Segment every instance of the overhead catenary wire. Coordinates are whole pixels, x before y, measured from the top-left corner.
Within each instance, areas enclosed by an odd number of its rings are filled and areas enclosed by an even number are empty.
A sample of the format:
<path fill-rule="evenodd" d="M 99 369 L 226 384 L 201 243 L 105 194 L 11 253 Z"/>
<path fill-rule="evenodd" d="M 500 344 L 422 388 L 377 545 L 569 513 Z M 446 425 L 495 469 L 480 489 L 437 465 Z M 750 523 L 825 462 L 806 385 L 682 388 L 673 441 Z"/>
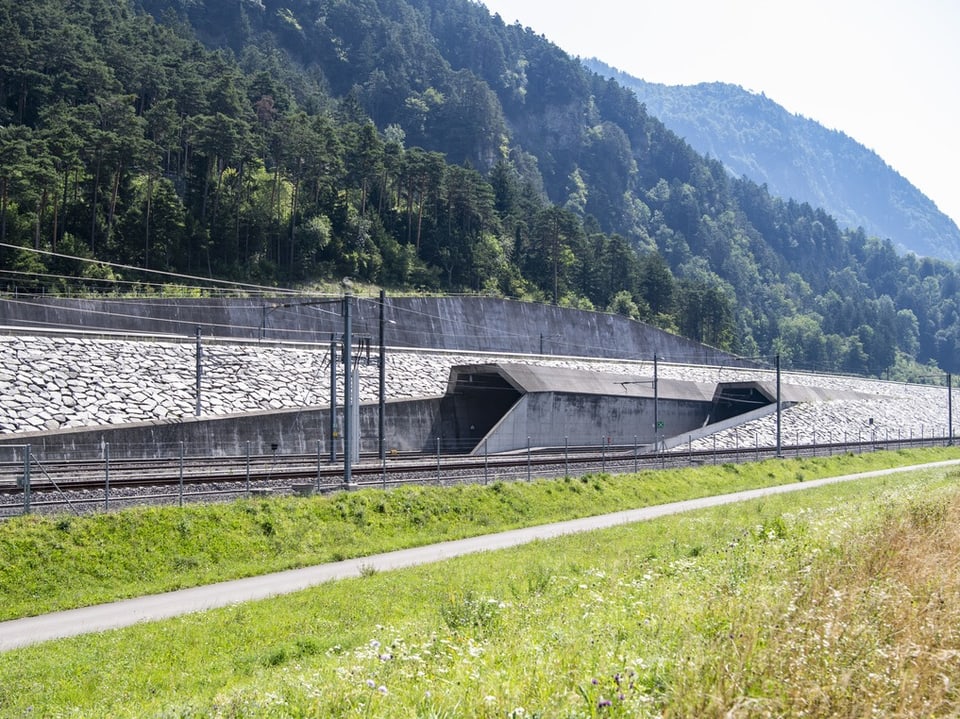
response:
<path fill-rule="evenodd" d="M 282 296 L 296 296 L 307 297 L 311 294 L 297 290 L 224 280 L 150 269 L 80 257 L 4 243 L 0 243 L 0 247 L 32 252 L 37 254 L 86 263 L 93 265 L 104 266 L 185 280 L 215 283 L 221 287 L 205 288 L 220 291 L 226 288 L 245 291 L 256 290 L 261 293 L 270 293 Z M 140 282 L 115 278 L 69 278 L 64 275 L 43 275 L 53 279 L 74 279 L 80 282 L 129 285 L 134 286 L 144 284 Z M 260 329 L 250 326 L 205 324 L 210 327 L 216 327 L 247 330 Z M 426 316 L 432 319 L 442 319 L 438 316 L 405 308 L 398 311 Z M 298 333 L 310 338 L 313 333 L 308 330 L 292 330 L 284 329 L 288 333 Z M 111 316 L 125 316 L 120 313 L 85 310 L 85 315 L 94 312 Z M 524 333 L 503 332 L 507 337 L 520 338 L 527 337 Z M 176 324 L 177 321 L 156 317 L 156 321 Z M 358 297 L 358 301 L 375 303 L 379 301 Z M 280 312 L 291 307 L 284 304 L 283 308 L 274 308 Z M 462 333 L 456 335 L 450 334 L 445 336 L 463 338 Z M 421 333 L 435 338 L 437 333 Z M 476 334 L 473 338 L 478 339 L 486 335 Z M 36 278 L 36 274 L 22 273 Z M 133 315 L 126 315 L 130 318 L 138 317 Z M 480 324 L 471 326 L 481 328 Z"/>
<path fill-rule="evenodd" d="M 106 285 L 126 285 L 132 288 L 145 287 L 155 287 L 159 289 L 173 287 L 186 289 L 198 287 L 194 285 L 172 285 L 165 283 L 157 283 L 138 280 L 128 280 L 117 278 L 77 277 L 79 276 L 53 273 L 41 273 L 8 269 L 0 269 L 0 279 L 9 278 L 40 278 L 73 282 Z M 206 287 L 208 288 L 200 288 L 207 292 L 228 292 L 229 288 Z M 48 296 L 60 296 L 53 293 L 48 293 Z"/>
<path fill-rule="evenodd" d="M 96 260 L 4 243 L 0 243 L 0 247 L 4 247 L 101 266 L 105 266 L 176 279 L 214 283 L 216 287 L 190 287 L 210 292 L 220 292 L 231 290 L 247 294 L 254 293 L 263 300 L 267 294 L 284 298 L 317 296 L 316 294 L 294 289 L 215 279 Z M 441 315 L 394 304 L 390 308 L 397 316 L 416 315 L 438 322 L 440 329 L 422 330 L 403 329 L 407 338 L 432 339 L 436 345 L 448 346 L 447 340 L 456 343 L 470 338 L 477 344 L 491 336 L 487 325 L 458 321 L 456 332 L 444 331 L 445 319 Z M 575 356 L 583 347 L 582 343 L 554 338 L 550 343 L 557 351 L 549 353 L 554 356 L 565 353 Z M 499 337 L 521 343 L 531 341 L 530 331 L 513 331 L 500 327 L 495 334 Z M 256 327 L 249 325 L 204 323 L 210 329 L 257 331 L 258 335 L 266 329 L 262 324 Z M 115 278 L 76 278 L 82 282 L 140 285 L 145 283 Z M 316 331 L 282 327 L 285 336 L 302 336 L 306 342 L 314 342 Z M 307 305 L 311 302 L 288 302 L 269 308 L 270 313 L 298 312 L 300 304 Z M 698 361 L 702 355 L 695 353 L 672 352 L 671 359 L 680 362 Z M 618 352 L 621 348 L 615 345 L 611 346 L 594 343 L 591 347 L 595 353 L 603 355 Z M 359 307 L 366 303 L 379 308 L 379 300 L 355 295 Z M 159 300 L 148 298 L 137 300 L 145 303 L 173 305 L 177 300 Z M 84 310 L 87 315 L 93 312 L 115 317 L 124 317 L 123 313 L 108 311 Z M 179 326 L 183 322 L 154 317 L 156 322 Z M 725 353 L 735 360 L 752 361 L 748 358 Z M 357 319 L 368 324 L 374 320 L 358 317 Z M 53 278 L 64 279 L 62 275 L 49 275 Z M 472 334 L 465 334 L 463 329 L 474 330 Z M 75 328 L 82 329 L 86 325 L 78 323 Z M 127 318 L 141 318 L 126 314 Z M 531 355 L 540 354 L 530 351 Z"/>
<path fill-rule="evenodd" d="M 0 243 L 0 247 L 32 252 L 37 254 L 121 269 L 177 279 L 213 283 L 219 287 L 211 288 L 218 291 L 227 288 L 248 292 L 269 293 L 282 296 L 307 297 L 311 294 L 300 290 L 232 281 L 143 268 L 129 265 L 73 256 L 6 243 Z M 464 327 L 483 331 L 469 336 L 476 341 L 490 336 L 485 326 L 473 323 L 460 323 L 457 334 L 440 332 L 413 332 L 406 330 L 407 334 L 463 340 L 464 336 L 462 331 Z M 424 312 L 411 308 L 394 308 L 397 313 L 407 313 L 419 315 L 442 322 L 443 318 L 438 315 Z M 527 340 L 531 337 L 528 332 L 514 332 L 500 328 L 499 336 L 519 340 Z M 117 279 L 82 278 L 82 281 L 112 283 L 130 282 Z M 580 344 L 554 341 L 552 344 L 559 347 L 580 348 Z M 593 346 L 596 351 L 604 353 L 616 350 L 617 346 Z M 358 303 L 367 302 L 376 305 L 380 301 L 357 296 Z M 676 353 L 672 356 L 679 361 L 696 358 L 693 354 L 686 358 Z M 301 333 L 310 339 L 311 331 L 286 330 L 285 332 Z M 232 328 L 250 330 L 254 328 L 237 326 Z M 228 325 L 207 325 L 225 327 Z"/>
<path fill-rule="evenodd" d="M 227 286 L 242 289 L 267 291 L 275 293 L 288 294 L 301 294 L 297 291 L 276 287 L 191 275 L 160 270 L 156 270 L 118 263 L 70 255 L 0 242 L 0 247 L 22 251 L 26 251 L 41 255 L 96 265 L 145 273 L 159 276 L 213 283 L 220 286 Z M 89 281 L 100 281 L 96 278 L 85 278 Z"/>
<path fill-rule="evenodd" d="M 316 294 L 303 290 L 233 281 L 146 268 L 60 253 L 7 243 L 0 242 L 0 247 L 78 262 L 193 282 L 211 283 L 208 285 L 175 285 L 179 287 L 211 293 L 222 293 L 230 291 L 257 296 L 309 297 Z M 110 284 L 120 286 L 147 286 L 170 287 L 164 283 L 130 280 L 119 278 L 75 277 L 50 273 L 32 273 L 6 269 L 0 271 L 0 276 L 42 278 L 73 281 L 95 285 Z M 802 371 L 843 375 L 859 373 L 825 367 L 819 363 L 800 364 L 786 363 L 791 371 Z M 462 340 L 465 336 L 462 330 L 455 333 L 428 331 L 417 332 L 406 329 L 406 335 Z M 529 332 L 513 332 L 500 328 L 498 336 L 517 340 L 531 340 Z M 700 355 L 693 353 L 671 352 L 671 359 L 680 362 L 698 361 Z M 394 312 L 416 314 L 443 322 L 443 317 L 410 308 L 394 308 Z M 582 348 L 582 344 L 553 339 L 551 344 L 559 349 L 577 350 Z M 285 334 L 301 334 L 307 341 L 313 341 L 313 330 L 284 329 Z M 592 349 L 601 354 L 616 352 L 619 347 L 594 344 Z M 252 330 L 252 326 L 213 324 L 203 323 L 209 327 Z M 477 341 L 490 337 L 485 330 L 468 336 Z M 486 330 L 486 326 L 469 323 L 459 323 L 459 329 L 465 327 Z M 356 296 L 357 301 L 377 304 L 378 300 Z M 755 361 L 760 358 L 739 357 L 731 354 L 731 357 L 741 361 Z M 932 378 L 936 384 L 942 384 L 945 378 L 942 374 Z M 153 318 L 158 322 L 176 322 L 162 318 Z M 106 312 L 109 316 L 123 316 L 119 313 Z M 74 325 L 78 329 L 83 329 L 84 325 Z M 142 302 L 150 301 L 141 297 Z"/>

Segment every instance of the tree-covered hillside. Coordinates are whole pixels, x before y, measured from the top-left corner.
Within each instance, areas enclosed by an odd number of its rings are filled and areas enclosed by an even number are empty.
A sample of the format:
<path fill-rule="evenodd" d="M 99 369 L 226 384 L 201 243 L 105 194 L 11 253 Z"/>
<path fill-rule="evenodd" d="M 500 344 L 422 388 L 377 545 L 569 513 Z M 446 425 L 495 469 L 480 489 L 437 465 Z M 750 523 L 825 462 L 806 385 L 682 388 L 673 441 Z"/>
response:
<path fill-rule="evenodd" d="M 774 101 L 731 84 L 707 83 L 689 86 L 668 86 L 632 77 L 592 58 L 585 65 L 633 90 L 649 112 L 690 143 L 699 152 L 720 160 L 735 177 L 745 176 L 765 186 L 775 195 L 794 198 L 825 209 L 845 228 L 863 227 L 869 234 L 890 239 L 899 250 L 954 261 L 960 260 L 960 229 L 933 202 L 873 152 L 838 130 L 830 130 L 812 120 L 788 112 Z"/>
<path fill-rule="evenodd" d="M 517 25 L 506 25 L 473 0 L 73 0 L 0 1 L 0 274 L 6 287 L 20 291 L 77 291 L 79 275 L 89 290 L 160 281 L 151 270 L 290 287 L 347 275 L 394 290 L 482 292 L 620 312 L 743 355 L 782 353 L 786 365 L 879 374 L 931 362 L 956 372 L 960 332 L 957 268 L 942 261 L 897 256 L 891 243 L 840 229 L 832 216 L 805 203 L 781 200 L 747 179 L 731 179 L 719 161 L 705 159 L 646 112 L 631 91 L 584 68 L 547 40 Z M 113 265 L 79 262 L 66 256 L 93 258 Z"/>

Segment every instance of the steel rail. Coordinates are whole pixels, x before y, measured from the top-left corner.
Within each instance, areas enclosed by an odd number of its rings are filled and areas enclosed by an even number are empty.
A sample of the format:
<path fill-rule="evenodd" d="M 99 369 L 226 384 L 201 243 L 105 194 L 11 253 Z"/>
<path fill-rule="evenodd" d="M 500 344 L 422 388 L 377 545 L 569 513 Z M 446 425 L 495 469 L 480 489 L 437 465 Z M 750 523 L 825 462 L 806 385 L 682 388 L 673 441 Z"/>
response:
<path fill-rule="evenodd" d="M 369 456 L 352 466 L 352 473 L 358 477 L 350 486 L 391 485 L 413 482 L 443 481 L 443 474 L 470 472 L 484 478 L 507 471 L 534 476 L 549 472 L 555 477 L 557 467 L 575 469 L 577 474 L 614 470 L 621 472 L 654 468 L 753 461 L 777 457 L 776 447 L 763 446 L 699 450 L 641 451 L 634 447 L 609 445 L 571 448 L 544 448 L 506 455 L 470 456 L 466 455 L 408 454 L 377 462 Z M 321 492 L 344 487 L 342 464 L 318 463 L 316 455 L 260 455 L 255 457 L 186 457 L 181 469 L 180 459 L 118 460 L 109 462 L 109 487 L 111 491 L 135 488 L 167 488 L 181 484 L 192 487 L 191 493 L 228 493 L 225 489 L 203 490 L 203 485 L 300 484 L 312 483 Z M 107 485 L 105 461 L 80 460 L 76 462 L 38 463 L 44 473 L 32 471 L 30 487 L 38 503 L 44 501 L 40 495 L 74 491 L 104 491 Z M 782 446 L 782 457 L 818 456 L 851 452 L 860 453 L 886 449 L 947 444 L 947 438 L 923 438 L 838 442 Z M 22 495 L 22 464 L 0 462 L 0 496 Z"/>

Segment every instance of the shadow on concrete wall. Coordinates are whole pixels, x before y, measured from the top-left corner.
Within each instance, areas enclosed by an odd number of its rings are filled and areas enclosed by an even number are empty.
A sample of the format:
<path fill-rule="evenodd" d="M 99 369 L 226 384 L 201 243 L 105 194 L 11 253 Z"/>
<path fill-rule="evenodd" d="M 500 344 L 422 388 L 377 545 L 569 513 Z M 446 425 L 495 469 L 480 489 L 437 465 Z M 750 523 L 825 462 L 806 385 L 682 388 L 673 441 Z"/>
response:
<path fill-rule="evenodd" d="M 383 323 L 379 298 L 351 297 L 351 329 L 355 338 L 378 344 L 382 327 L 386 346 L 518 354 L 539 354 L 618 359 L 650 359 L 655 354 L 665 361 L 694 364 L 752 365 L 730 354 L 617 315 L 485 297 L 388 297 L 383 308 Z M 18 328 L 37 328 L 47 331 L 75 331 L 193 338 L 199 328 L 203 336 L 252 341 L 290 341 L 325 344 L 344 333 L 343 299 L 334 297 L 290 299 L 105 299 L 9 298 L 0 299 L 0 325 L 15 333 Z"/>

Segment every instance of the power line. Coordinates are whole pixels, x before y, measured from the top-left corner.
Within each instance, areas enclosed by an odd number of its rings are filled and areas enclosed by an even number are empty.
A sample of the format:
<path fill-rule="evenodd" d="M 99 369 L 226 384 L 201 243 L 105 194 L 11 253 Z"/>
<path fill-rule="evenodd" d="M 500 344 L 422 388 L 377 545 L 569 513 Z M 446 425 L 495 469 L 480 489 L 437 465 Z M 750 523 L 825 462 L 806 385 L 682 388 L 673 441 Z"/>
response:
<path fill-rule="evenodd" d="M 297 295 L 302 293 L 296 291 L 283 288 L 259 285 L 190 275 L 159 270 L 154 270 L 128 265 L 75 256 L 0 242 L 0 247 L 22 251 L 31 252 L 35 254 L 121 269 L 180 279 L 208 282 L 239 288 L 269 291 L 273 293 Z M 98 281 L 97 278 L 87 278 L 91 281 Z"/>
<path fill-rule="evenodd" d="M 136 280 L 126 280 L 114 278 L 98 278 L 78 277 L 75 275 L 68 275 L 49 273 L 41 273 L 4 269 L 0 270 L 0 276 L 11 276 L 15 278 L 24 277 L 63 280 L 71 281 L 81 283 L 98 283 L 120 285 L 155 287 L 163 287 L 164 285 L 160 283 L 154 283 Z M 223 291 L 223 288 L 201 288 L 208 291 L 212 290 Z M 177 287 L 195 287 L 186 285 L 174 285 Z"/>
<path fill-rule="evenodd" d="M 237 289 L 254 290 L 282 295 L 305 296 L 303 292 L 289 289 L 201 277 L 158 270 L 152 270 L 124 264 L 108 262 L 4 243 L 0 243 L 0 247 L 32 252 L 36 254 L 81 262 L 185 280 L 210 282 Z M 410 313 L 442 321 L 442 316 L 407 308 L 393 307 L 396 313 Z M 471 323 L 461 323 L 461 326 L 484 331 L 471 335 L 475 340 L 489 336 L 486 325 Z M 464 335 L 461 331 L 456 334 L 448 333 L 426 332 L 412 333 L 408 330 L 408 334 L 419 334 L 430 337 L 448 337 L 462 339 Z M 513 332 L 501 330 L 498 334 L 502 337 L 527 340 L 531 336 L 526 332 Z M 120 283 L 139 284 L 135 282 L 115 279 L 76 278 L 80 281 L 122 284 Z M 562 339 L 551 344 L 558 347 L 581 348 L 581 344 L 564 342 Z M 617 349 L 617 347 L 594 346 L 596 351 L 607 352 Z M 680 353 L 672 356 L 678 361 L 699 356 L 692 354 L 686 357 Z M 377 300 L 356 297 L 359 303 L 366 302 L 377 304 Z M 310 333 L 302 330 L 283 330 L 288 332 Z M 48 275 L 39 275 L 60 278 L 64 276 Z M 733 358 L 729 353 L 717 350 Z M 224 327 L 233 327 L 222 325 L 210 325 Z M 249 331 L 253 327 L 243 327 Z M 644 325 L 656 329 L 652 325 Z"/>
<path fill-rule="evenodd" d="M 126 314 L 114 311 L 106 311 L 77 307 L 58 306 L 58 310 L 69 312 L 79 313 L 85 316 L 98 315 L 113 318 L 120 318 L 136 320 L 142 322 L 144 318 L 140 315 Z M 63 329 L 90 330 L 89 325 L 81 323 L 72 324 L 37 321 L 32 321 L 32 325 L 41 325 Z M 158 317 L 151 317 L 151 321 L 164 325 L 180 326 L 187 323 L 181 320 Z M 205 326 L 212 328 L 222 328 L 232 330 L 240 328 L 255 331 L 258 327 L 246 327 L 238 325 L 232 325 L 203 322 Z M 29 305 L 33 303 L 15 299 L 5 299 L 7 303 Z"/>

